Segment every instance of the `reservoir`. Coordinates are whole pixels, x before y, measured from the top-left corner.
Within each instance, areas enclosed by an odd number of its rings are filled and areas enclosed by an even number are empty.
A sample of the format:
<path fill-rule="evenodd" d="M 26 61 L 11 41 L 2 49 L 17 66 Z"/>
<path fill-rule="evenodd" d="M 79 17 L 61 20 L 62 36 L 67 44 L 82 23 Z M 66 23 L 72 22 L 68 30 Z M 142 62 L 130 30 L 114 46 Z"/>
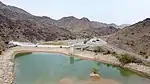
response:
<path fill-rule="evenodd" d="M 15 84 L 59 84 L 60 80 L 65 78 L 69 78 L 72 80 L 78 81 L 85 80 L 89 80 L 89 75 L 94 67 L 95 68 L 96 68 L 101 76 L 103 77 L 101 78 L 111 79 L 119 82 L 122 84 L 150 84 L 150 80 L 146 78 L 140 76 L 132 72 L 121 68 L 106 64 L 92 61 L 86 60 L 81 60 L 81 59 L 68 56 L 62 54 L 50 53 L 42 53 L 32 52 L 34 53 L 24 54 L 17 54 L 15 60 L 15 74 L 16 72 Z M 76 82 L 75 84 L 77 84 Z"/>

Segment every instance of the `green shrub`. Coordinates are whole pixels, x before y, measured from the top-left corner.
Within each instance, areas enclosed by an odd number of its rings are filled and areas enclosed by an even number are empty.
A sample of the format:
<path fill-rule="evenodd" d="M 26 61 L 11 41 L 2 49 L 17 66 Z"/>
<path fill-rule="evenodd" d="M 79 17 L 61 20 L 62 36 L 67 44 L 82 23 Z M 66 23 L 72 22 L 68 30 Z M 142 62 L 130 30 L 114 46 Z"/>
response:
<path fill-rule="evenodd" d="M 114 55 L 117 59 L 118 57 L 119 53 L 118 55 L 115 51 L 113 51 L 110 53 L 113 57 Z"/>
<path fill-rule="evenodd" d="M 27 55 L 32 54 L 32 52 L 25 52 L 23 53 L 17 53 L 15 56 L 15 58 Z"/>
<path fill-rule="evenodd" d="M 132 35 L 134 35 L 133 31 L 131 34 Z"/>
<path fill-rule="evenodd" d="M 87 40 L 84 40 L 84 44 L 88 43 L 87 42 Z"/>
<path fill-rule="evenodd" d="M 147 53 L 143 51 L 140 51 L 139 54 L 142 55 L 146 55 Z"/>
<path fill-rule="evenodd" d="M 120 54 L 122 55 L 118 56 L 119 61 L 123 64 L 132 63 L 142 63 L 142 61 L 138 59 L 136 59 L 136 58 L 131 56 L 127 54 Z"/>
<path fill-rule="evenodd" d="M 6 40 L 5 44 L 9 44 L 8 40 L 7 42 Z"/>
<path fill-rule="evenodd" d="M 5 51 L 5 49 L 2 50 Z"/>
<path fill-rule="evenodd" d="M 2 54 L 2 50 L 0 50 L 0 56 Z"/>
<path fill-rule="evenodd" d="M 105 54 L 103 55 L 110 54 L 112 53 L 110 52 L 112 51 L 108 50 L 102 54 Z"/>
<path fill-rule="evenodd" d="M 96 41 L 100 41 L 98 38 Z"/>
<path fill-rule="evenodd" d="M 148 59 L 149 56 L 148 55 L 144 55 L 144 58 L 147 59 Z"/>
<path fill-rule="evenodd" d="M 93 68 L 92 71 L 93 72 L 97 74 L 98 73 L 98 69 L 97 68 Z"/>
<path fill-rule="evenodd" d="M 118 38 L 117 36 L 117 40 L 120 40 L 119 36 Z"/>
<path fill-rule="evenodd" d="M 114 56 L 116 56 L 118 54 L 115 52 L 110 53 Z"/>
<path fill-rule="evenodd" d="M 96 53 L 99 52 L 104 52 L 104 50 L 99 46 L 98 46 L 92 51 Z"/>
<path fill-rule="evenodd" d="M 108 49 L 106 53 L 108 54 L 111 54 L 111 51 L 109 50 Z"/>

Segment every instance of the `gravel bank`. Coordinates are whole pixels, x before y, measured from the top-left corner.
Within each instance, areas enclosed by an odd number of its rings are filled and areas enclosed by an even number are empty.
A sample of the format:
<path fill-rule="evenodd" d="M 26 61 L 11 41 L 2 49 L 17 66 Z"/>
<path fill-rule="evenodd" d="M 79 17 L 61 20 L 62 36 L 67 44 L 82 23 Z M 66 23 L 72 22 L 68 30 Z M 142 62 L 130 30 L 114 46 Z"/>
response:
<path fill-rule="evenodd" d="M 140 74 L 140 75 L 144 75 L 141 73 L 144 73 L 146 77 L 147 76 L 149 79 L 150 77 L 150 67 L 138 64 L 134 63 L 130 63 L 125 65 L 124 64 L 124 68 L 126 68 L 136 72 Z"/>

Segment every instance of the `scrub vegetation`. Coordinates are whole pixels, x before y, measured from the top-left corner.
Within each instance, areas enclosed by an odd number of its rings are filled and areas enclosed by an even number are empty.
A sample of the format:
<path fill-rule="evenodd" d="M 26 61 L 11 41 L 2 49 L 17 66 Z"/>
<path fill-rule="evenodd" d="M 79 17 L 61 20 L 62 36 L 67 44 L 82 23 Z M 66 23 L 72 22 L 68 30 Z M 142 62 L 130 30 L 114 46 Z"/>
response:
<path fill-rule="evenodd" d="M 142 63 L 142 61 L 134 57 L 129 55 L 130 54 L 122 54 L 118 55 L 118 57 L 119 61 L 123 64 L 132 63 Z"/>
<path fill-rule="evenodd" d="M 22 53 L 19 53 L 15 55 L 15 58 L 20 57 L 25 55 L 32 54 L 32 52 L 26 52 Z"/>
<path fill-rule="evenodd" d="M 136 58 L 130 55 L 125 53 L 119 54 L 114 51 L 106 49 L 100 46 L 98 46 L 94 48 L 93 52 L 98 53 L 103 53 L 103 55 L 111 54 L 111 55 L 116 57 L 116 59 L 117 57 L 119 61 L 124 65 L 130 63 L 136 63 L 143 64 L 142 60 Z M 148 57 L 147 56 L 147 58 L 148 58 Z"/>
<path fill-rule="evenodd" d="M 2 54 L 2 50 L 0 50 L 0 56 Z"/>
<path fill-rule="evenodd" d="M 104 49 L 99 46 L 98 46 L 94 48 L 93 52 L 97 53 L 100 52 L 104 52 Z"/>
<path fill-rule="evenodd" d="M 100 46 L 98 46 L 94 48 L 93 52 L 98 53 L 103 53 L 103 55 L 112 54 L 112 55 L 116 55 L 116 52 L 106 49 Z"/>

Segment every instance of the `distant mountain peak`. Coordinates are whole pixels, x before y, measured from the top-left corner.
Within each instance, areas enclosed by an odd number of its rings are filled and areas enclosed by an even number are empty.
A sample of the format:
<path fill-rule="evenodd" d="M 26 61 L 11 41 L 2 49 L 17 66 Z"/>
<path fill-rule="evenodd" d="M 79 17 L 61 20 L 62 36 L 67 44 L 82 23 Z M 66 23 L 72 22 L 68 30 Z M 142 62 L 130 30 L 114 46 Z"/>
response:
<path fill-rule="evenodd" d="M 13 6 L 3 4 L 0 0 L 0 9 L 5 10 L 7 10 L 7 13 L 9 11 L 21 14 L 29 15 L 33 15 L 24 10 L 20 8 Z M 17 15 L 16 13 L 15 15 Z"/>
<path fill-rule="evenodd" d="M 42 16 L 42 19 L 47 19 L 52 20 L 56 21 L 55 20 L 51 18 L 46 16 Z"/>
<path fill-rule="evenodd" d="M 0 3 L 2 3 L 1 0 Z"/>
<path fill-rule="evenodd" d="M 3 5 L 4 7 L 5 3 L 4 5 L 0 0 L 0 6 Z"/>
<path fill-rule="evenodd" d="M 79 20 L 86 21 L 90 21 L 88 18 L 84 17 L 83 17 Z"/>
<path fill-rule="evenodd" d="M 77 19 L 79 19 L 73 16 L 67 16 L 69 17 L 64 17 L 58 20 L 64 20 L 65 19 L 70 20 Z"/>
<path fill-rule="evenodd" d="M 150 21 L 150 18 L 146 18 L 146 19 L 143 20 L 145 21 Z"/>

